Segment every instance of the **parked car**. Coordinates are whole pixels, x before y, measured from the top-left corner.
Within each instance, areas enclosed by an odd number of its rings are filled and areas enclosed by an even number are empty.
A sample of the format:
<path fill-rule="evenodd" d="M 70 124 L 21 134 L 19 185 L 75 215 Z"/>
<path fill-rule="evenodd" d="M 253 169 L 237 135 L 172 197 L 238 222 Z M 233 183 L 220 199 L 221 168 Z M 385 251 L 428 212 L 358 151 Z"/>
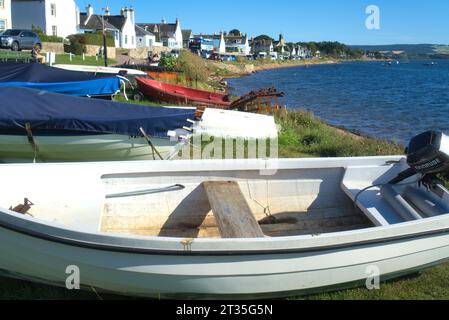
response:
<path fill-rule="evenodd" d="M 32 49 L 37 46 L 40 50 L 42 47 L 42 42 L 38 35 L 34 32 L 29 30 L 15 29 L 9 29 L 5 31 L 0 35 L 0 44 L 1 48 L 8 48 L 14 51 L 19 51 L 23 49 Z"/>

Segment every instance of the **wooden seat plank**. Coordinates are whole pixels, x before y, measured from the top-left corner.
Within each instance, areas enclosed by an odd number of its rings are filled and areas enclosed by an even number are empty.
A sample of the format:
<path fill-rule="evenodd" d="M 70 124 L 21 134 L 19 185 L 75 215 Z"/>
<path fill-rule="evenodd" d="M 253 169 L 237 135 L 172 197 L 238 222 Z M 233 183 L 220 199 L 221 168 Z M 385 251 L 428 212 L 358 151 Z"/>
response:
<path fill-rule="evenodd" d="M 263 232 L 252 212 L 237 182 L 228 182 L 218 181 L 214 182 L 204 182 L 203 185 L 216 220 L 222 238 L 263 238 L 264 236 Z"/>

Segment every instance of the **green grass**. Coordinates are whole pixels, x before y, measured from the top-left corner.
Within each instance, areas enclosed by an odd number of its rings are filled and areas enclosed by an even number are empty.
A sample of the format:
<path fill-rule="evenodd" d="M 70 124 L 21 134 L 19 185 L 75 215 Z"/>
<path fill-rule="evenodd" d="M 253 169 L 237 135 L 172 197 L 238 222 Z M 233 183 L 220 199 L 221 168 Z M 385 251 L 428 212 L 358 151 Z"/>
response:
<path fill-rule="evenodd" d="M 29 51 L 16 51 L 4 50 L 0 50 L 0 60 L 5 59 L 12 60 L 16 59 L 20 60 L 27 59 L 31 59 L 31 52 Z"/>
<path fill-rule="evenodd" d="M 280 157 L 286 158 L 307 157 L 344 157 L 367 156 L 394 155 L 403 154 L 404 147 L 385 140 L 358 136 L 347 131 L 332 127 L 326 124 L 314 116 L 310 113 L 302 111 L 294 111 L 277 118 L 277 122 L 280 127 L 279 141 L 280 151 Z"/>
<path fill-rule="evenodd" d="M 280 157 L 323 157 L 391 155 L 403 153 L 403 147 L 383 140 L 361 137 L 327 125 L 309 113 L 301 111 L 296 111 L 277 117 L 277 122 L 281 128 L 279 137 Z M 346 290 L 300 297 L 291 297 L 289 300 L 396 300 L 449 299 L 449 264 L 444 264 L 410 276 L 382 283 L 380 290 L 370 291 L 361 287 L 356 287 Z M 101 294 L 97 295 L 93 290 L 87 291 L 69 291 L 64 289 L 4 278 L 0 278 L 0 299 L 115 299 L 119 297 Z M 152 102 L 145 101 L 137 103 L 143 105 L 158 105 Z M 122 102 L 126 102 L 123 97 L 118 96 L 116 100 Z"/>
<path fill-rule="evenodd" d="M 57 54 L 56 57 L 56 64 L 72 64 L 77 65 L 98 66 L 104 66 L 104 60 L 105 59 L 101 58 L 96 59 L 96 57 L 86 56 L 84 60 L 82 56 L 78 55 L 74 56 L 72 56 L 72 61 L 70 61 L 70 59 L 69 54 Z M 111 65 L 116 64 L 116 61 L 112 59 L 108 59 L 108 64 Z"/>

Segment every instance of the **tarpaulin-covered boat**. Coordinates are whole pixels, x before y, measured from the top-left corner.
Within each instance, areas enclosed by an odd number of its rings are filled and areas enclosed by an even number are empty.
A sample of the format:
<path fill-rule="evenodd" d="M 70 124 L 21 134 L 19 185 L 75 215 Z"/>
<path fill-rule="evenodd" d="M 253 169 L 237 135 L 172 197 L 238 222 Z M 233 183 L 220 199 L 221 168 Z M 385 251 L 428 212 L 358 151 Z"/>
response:
<path fill-rule="evenodd" d="M 150 79 L 138 77 L 136 80 L 140 91 L 146 96 L 154 100 L 163 102 L 204 107 L 211 107 L 227 109 L 231 106 L 229 95 L 221 94 L 189 88 L 182 86 L 166 83 Z"/>
<path fill-rule="evenodd" d="M 116 75 L 85 72 L 72 71 L 55 68 L 36 63 L 24 63 L 0 62 L 0 86 L 7 86 L 24 87 L 32 89 L 41 90 L 75 96 L 110 96 L 118 93 L 125 78 Z"/>
<path fill-rule="evenodd" d="M 76 97 L 16 87 L 0 87 L 0 161 L 6 162 L 17 161 L 88 161 L 169 159 L 172 154 L 177 153 L 177 149 L 184 145 L 187 132 L 181 128 L 192 126 L 187 120 L 195 118 L 195 109 L 187 108 L 151 107 L 118 103 L 109 101 Z"/>

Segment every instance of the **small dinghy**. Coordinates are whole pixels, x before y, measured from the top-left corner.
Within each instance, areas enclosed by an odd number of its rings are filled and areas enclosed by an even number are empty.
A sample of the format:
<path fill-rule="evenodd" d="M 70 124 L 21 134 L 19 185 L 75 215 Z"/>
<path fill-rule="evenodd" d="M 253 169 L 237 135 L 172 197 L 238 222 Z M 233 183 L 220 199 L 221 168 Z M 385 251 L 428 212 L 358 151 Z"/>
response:
<path fill-rule="evenodd" d="M 156 107 L 127 104 L 108 101 L 69 96 L 17 87 L 0 87 L 0 161 L 5 162 L 110 161 L 169 159 L 179 151 L 188 141 L 190 132 L 182 128 L 192 126 L 188 119 L 195 119 L 195 108 Z"/>
<path fill-rule="evenodd" d="M 448 172 L 448 156 L 437 137 L 427 135 L 411 147 L 408 158 L 394 157 L 319 159 L 146 162 L 122 163 L 0 165 L 0 258 L 0 270 L 8 276 L 65 287 L 67 268 L 79 268 L 81 287 L 126 295 L 163 298 L 267 298 L 282 297 L 365 284 L 373 270 L 378 270 L 382 280 L 410 273 L 447 261 L 449 257 L 449 192 L 434 179 L 436 174 Z"/>
<path fill-rule="evenodd" d="M 80 65 L 58 64 L 57 65 L 53 65 L 53 67 L 70 71 L 85 72 L 96 74 L 116 74 L 114 75 L 124 74 L 130 76 L 137 76 L 144 77 L 148 75 L 144 72 L 139 70 L 126 68 L 116 67 L 92 66 Z"/>
<path fill-rule="evenodd" d="M 100 73 L 95 74 L 91 72 L 70 71 L 56 68 L 36 63 L 22 63 L 0 62 L 0 86 L 8 86 L 23 87 L 37 90 L 41 90 L 75 96 L 92 97 L 110 97 L 120 92 L 121 85 L 128 81 L 127 79 L 117 75 Z"/>
<path fill-rule="evenodd" d="M 228 95 L 210 92 L 209 91 L 199 90 L 177 85 L 162 82 L 146 78 L 137 77 L 136 81 L 140 91 L 146 96 L 153 100 L 167 103 L 171 103 L 204 107 L 211 107 L 227 109 L 232 105 Z"/>

